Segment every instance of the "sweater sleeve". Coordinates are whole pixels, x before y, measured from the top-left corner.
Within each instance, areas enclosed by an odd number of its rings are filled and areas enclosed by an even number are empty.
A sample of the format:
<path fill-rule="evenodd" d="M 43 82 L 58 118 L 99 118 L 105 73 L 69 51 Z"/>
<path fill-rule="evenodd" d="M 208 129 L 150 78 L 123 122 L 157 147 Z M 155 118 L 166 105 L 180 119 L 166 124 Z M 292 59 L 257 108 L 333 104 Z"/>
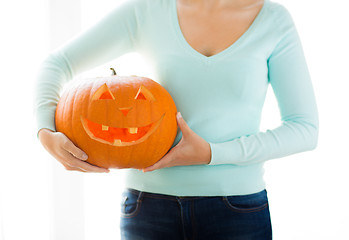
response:
<path fill-rule="evenodd" d="M 255 134 L 241 136 L 230 141 L 219 143 L 215 143 L 209 142 L 211 149 L 211 161 L 208 165 L 229 164 L 244 165 L 257 163 L 272 159 L 284 157 L 292 154 L 315 149 L 317 145 L 319 124 L 318 117 L 318 111 L 311 81 L 301 43 L 297 30 L 291 16 L 286 9 L 284 16 L 284 24 L 278 28 L 281 32 L 278 42 L 267 60 L 268 68 L 268 80 L 271 85 L 277 101 L 281 117 L 281 125 L 274 129 L 269 129 L 264 132 L 259 132 Z"/>
<path fill-rule="evenodd" d="M 54 120 L 56 107 L 60 96 L 60 93 L 65 83 L 74 78 L 77 74 L 112 60 L 124 54 L 135 50 L 138 30 L 138 20 L 136 14 L 136 2 L 141 0 L 128 0 L 120 5 L 108 14 L 93 26 L 85 31 L 79 34 L 62 46 L 52 52 L 42 63 L 39 70 L 35 87 L 34 102 L 34 112 L 37 124 L 37 133 L 41 128 L 46 128 L 55 131 L 55 124 Z"/>

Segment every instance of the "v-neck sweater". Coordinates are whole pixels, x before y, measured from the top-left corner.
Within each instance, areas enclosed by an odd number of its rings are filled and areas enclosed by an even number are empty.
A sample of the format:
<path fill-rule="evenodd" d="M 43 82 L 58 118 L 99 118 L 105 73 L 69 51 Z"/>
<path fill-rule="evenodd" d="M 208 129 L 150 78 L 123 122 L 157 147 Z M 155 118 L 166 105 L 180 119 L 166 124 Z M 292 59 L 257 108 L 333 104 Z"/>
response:
<path fill-rule="evenodd" d="M 294 154 L 315 149 L 317 145 L 319 123 L 317 106 L 309 72 L 299 36 L 290 12 L 281 3 L 265 0 L 261 9 L 250 26 L 237 40 L 224 50 L 212 56 L 205 56 L 190 46 L 182 34 L 178 19 L 176 0 L 130 0 L 121 4 L 93 26 L 54 51 L 44 60 L 37 79 L 35 105 L 38 129 L 47 128 L 55 131 L 54 114 L 61 90 L 65 83 L 84 71 L 112 60 L 128 52 L 138 52 L 147 59 L 155 74 L 154 80 L 161 84 L 171 95 L 179 111 L 191 129 L 208 142 L 211 148 L 211 162 L 206 165 L 175 166 L 144 173 L 135 169 L 124 169 L 125 187 L 149 192 L 181 196 L 208 196 L 241 195 L 255 193 L 267 188 L 264 179 L 264 163 L 268 160 L 281 158 Z M 264 131 L 259 130 L 262 110 L 269 84 L 272 88 L 278 104 L 281 120 L 280 126 Z M 182 136 L 179 130 L 172 147 L 176 146 Z"/>

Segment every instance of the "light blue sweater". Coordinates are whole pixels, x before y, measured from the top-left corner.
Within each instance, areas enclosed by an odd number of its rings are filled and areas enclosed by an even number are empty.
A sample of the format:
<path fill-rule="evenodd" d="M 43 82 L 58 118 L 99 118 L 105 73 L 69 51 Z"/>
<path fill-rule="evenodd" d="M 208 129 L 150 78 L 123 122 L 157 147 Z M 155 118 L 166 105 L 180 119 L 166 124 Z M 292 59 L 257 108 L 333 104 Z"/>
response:
<path fill-rule="evenodd" d="M 156 81 L 166 88 L 173 98 L 178 109 L 191 129 L 207 141 L 211 145 L 212 159 L 209 165 L 178 166 L 145 173 L 134 169 L 125 170 L 125 183 L 127 187 L 150 192 L 182 196 L 238 195 L 255 193 L 265 188 L 263 165 L 265 161 L 283 157 L 300 152 L 312 150 L 317 146 L 319 122 L 315 96 L 299 36 L 289 11 L 279 3 L 266 0 L 260 12 L 248 29 L 236 42 L 218 54 L 208 57 L 194 50 L 186 41 L 180 29 L 177 16 L 176 0 L 129 0 L 114 10 L 94 26 L 79 35 L 49 55 L 43 63 L 39 73 L 36 89 L 36 112 L 38 129 L 45 128 L 55 130 L 54 115 L 60 92 L 65 83 L 84 71 L 112 60 L 128 52 L 138 52 L 148 59 L 155 71 Z M 276 128 L 261 132 L 259 128 L 262 110 L 269 83 L 272 88 L 278 102 L 282 124 Z M 177 144 L 182 137 L 179 131 L 173 146 Z"/>

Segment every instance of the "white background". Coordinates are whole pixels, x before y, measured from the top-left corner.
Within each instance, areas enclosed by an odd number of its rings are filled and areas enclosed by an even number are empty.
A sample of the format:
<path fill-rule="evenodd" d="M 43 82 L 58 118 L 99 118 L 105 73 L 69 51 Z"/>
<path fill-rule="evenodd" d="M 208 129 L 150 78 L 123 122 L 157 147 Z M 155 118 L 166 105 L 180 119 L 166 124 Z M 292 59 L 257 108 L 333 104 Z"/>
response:
<path fill-rule="evenodd" d="M 322 0 L 277 0 L 288 8 L 293 17 L 300 35 L 312 79 L 320 115 L 320 131 L 318 147 L 314 151 L 301 153 L 275 160 L 268 161 L 265 166 L 266 170 L 265 179 L 267 184 L 274 235 L 275 240 L 293 240 L 324 239 L 349 240 L 349 210 L 348 138 L 349 130 L 349 73 L 349 35 L 348 31 L 349 19 L 349 3 L 345 0 L 326 1 Z M 0 67 L 1 71 L 0 114 L 0 134 L 2 138 L 0 156 L 0 238 L 8 240 L 29 239 L 44 240 L 49 239 L 50 234 L 49 193 L 50 163 L 60 165 L 44 151 L 36 137 L 35 121 L 32 111 L 33 88 L 39 64 L 49 52 L 48 2 L 44 0 L 14 0 L 0 2 Z M 119 195 L 121 191 L 121 171 L 112 170 L 110 174 L 85 174 L 84 179 L 84 239 L 89 240 L 101 239 L 106 240 L 119 239 L 118 230 Z M 133 53 L 86 73 L 90 75 L 109 75 L 109 68 L 112 64 L 120 75 L 133 74 L 151 76 L 146 64 L 138 54 Z M 120 3 L 116 0 L 82 0 L 82 27 L 84 30 Z M 261 131 L 277 127 L 280 123 L 280 116 L 274 96 L 270 87 L 262 114 Z M 62 19 L 65 14 L 61 12 Z"/>

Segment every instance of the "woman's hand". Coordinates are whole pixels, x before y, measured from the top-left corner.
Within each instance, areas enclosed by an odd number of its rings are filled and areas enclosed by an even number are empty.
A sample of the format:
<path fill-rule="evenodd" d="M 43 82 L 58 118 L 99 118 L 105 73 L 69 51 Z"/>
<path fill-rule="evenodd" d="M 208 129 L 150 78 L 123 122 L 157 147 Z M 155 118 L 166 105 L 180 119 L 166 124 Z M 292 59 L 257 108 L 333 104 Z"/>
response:
<path fill-rule="evenodd" d="M 72 170 L 84 172 L 109 172 L 109 169 L 98 167 L 85 162 L 89 157 L 80 149 L 74 145 L 68 137 L 64 134 L 60 132 L 54 132 L 48 129 L 41 129 L 39 132 L 39 137 L 40 141 L 46 150 L 54 157 L 64 166 L 66 170 Z"/>
<path fill-rule="evenodd" d="M 192 131 L 184 120 L 179 112 L 177 114 L 177 122 L 179 127 L 182 132 L 182 138 L 178 144 L 174 147 L 161 159 L 153 165 L 143 169 L 143 172 L 151 171 L 162 168 L 176 166 L 190 165 L 209 164 L 211 160 L 211 149 L 209 143 L 207 142 L 193 131 Z"/>

